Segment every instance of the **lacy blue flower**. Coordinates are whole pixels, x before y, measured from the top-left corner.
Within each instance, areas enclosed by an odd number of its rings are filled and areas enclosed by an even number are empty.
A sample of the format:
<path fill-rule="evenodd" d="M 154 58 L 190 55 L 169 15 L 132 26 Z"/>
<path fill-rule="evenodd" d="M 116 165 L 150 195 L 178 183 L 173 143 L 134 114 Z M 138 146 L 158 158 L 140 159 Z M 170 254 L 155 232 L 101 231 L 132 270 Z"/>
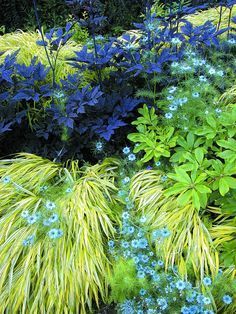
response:
<path fill-rule="evenodd" d="M 184 290 L 186 286 L 185 282 L 181 280 L 180 280 L 176 282 L 176 288 L 179 290 Z"/>
<path fill-rule="evenodd" d="M 122 217 L 124 220 L 128 220 L 130 216 L 130 214 L 129 213 L 125 211 L 124 213 L 123 211 Z"/>
<path fill-rule="evenodd" d="M 57 213 L 56 215 L 55 213 L 51 215 L 48 220 L 49 220 L 49 222 L 53 223 L 57 221 L 58 221 L 58 218 L 59 220 Z"/>
<path fill-rule="evenodd" d="M 53 210 L 56 206 L 54 202 L 48 200 L 46 203 L 46 205 L 45 205 L 48 210 Z"/>
<path fill-rule="evenodd" d="M 173 116 L 173 114 L 171 113 L 166 113 L 165 116 L 166 119 L 171 119 Z"/>
<path fill-rule="evenodd" d="M 224 303 L 228 305 L 232 303 L 232 297 L 229 295 L 224 295 L 222 299 Z"/>
<path fill-rule="evenodd" d="M 10 176 L 5 176 L 7 177 L 2 178 L 2 182 L 5 184 L 9 183 L 11 180 Z"/>
<path fill-rule="evenodd" d="M 137 277 L 140 278 L 140 279 L 145 278 L 145 272 L 143 270 L 139 270 L 137 273 Z"/>
<path fill-rule="evenodd" d="M 213 283 L 212 282 L 210 277 L 204 277 L 203 279 L 203 283 L 205 286 L 209 286 Z"/>
<path fill-rule="evenodd" d="M 128 156 L 128 160 L 131 161 L 137 160 L 136 159 L 136 158 L 135 154 L 129 154 Z"/>
<path fill-rule="evenodd" d="M 34 214 L 32 215 L 27 217 L 27 220 L 28 224 L 34 224 L 38 219 L 36 215 Z"/>
<path fill-rule="evenodd" d="M 158 298 L 157 301 L 157 303 L 161 310 L 165 310 L 168 306 L 168 304 L 165 298 Z"/>
<path fill-rule="evenodd" d="M 145 249 L 148 245 L 148 241 L 144 238 L 142 238 L 138 240 L 138 247 L 142 249 Z"/>
<path fill-rule="evenodd" d="M 29 215 L 29 211 L 28 210 L 24 210 L 23 212 L 22 210 L 21 217 L 23 218 L 27 218 Z"/>
<path fill-rule="evenodd" d="M 139 244 L 139 241 L 135 239 L 131 241 L 131 246 L 134 248 L 138 248 Z"/>
<path fill-rule="evenodd" d="M 61 237 L 63 235 L 63 231 L 60 229 L 53 228 L 49 230 L 48 235 L 51 239 L 55 239 Z"/>

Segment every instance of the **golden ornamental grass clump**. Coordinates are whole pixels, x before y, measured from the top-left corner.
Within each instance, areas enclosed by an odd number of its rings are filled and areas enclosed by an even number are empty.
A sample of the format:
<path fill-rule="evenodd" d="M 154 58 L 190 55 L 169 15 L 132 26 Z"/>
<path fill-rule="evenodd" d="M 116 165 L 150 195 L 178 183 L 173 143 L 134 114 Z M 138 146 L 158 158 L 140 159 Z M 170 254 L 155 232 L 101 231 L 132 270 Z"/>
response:
<path fill-rule="evenodd" d="M 41 39 L 39 32 L 24 32 L 18 29 L 18 31 L 0 36 L 0 51 L 4 53 L 0 57 L 0 61 L 3 61 L 6 56 L 13 53 L 18 50 L 19 50 L 17 57 L 17 62 L 21 64 L 29 65 L 31 61 L 35 56 L 39 61 L 46 66 L 48 66 L 48 60 L 43 46 L 39 46 L 36 42 Z M 56 71 L 56 81 L 58 82 L 69 74 L 75 73 L 75 69 L 70 66 L 66 60 L 70 58 L 74 57 L 74 51 L 80 49 L 80 45 L 70 39 L 65 45 L 61 47 L 59 55 L 58 55 Z M 49 78 L 53 77 L 51 71 L 49 74 Z"/>
<path fill-rule="evenodd" d="M 79 167 L 77 162 L 71 162 L 66 169 L 60 164 L 29 154 L 20 154 L 14 159 L 0 161 L 0 246 L 1 250 L 0 261 L 1 272 L 0 281 L 0 313 L 89 313 L 94 305 L 99 305 L 99 300 L 107 301 L 108 292 L 107 276 L 110 272 L 110 262 L 106 254 L 104 243 L 115 233 L 113 223 L 118 220 L 115 200 L 111 197 L 116 190 L 114 185 L 115 171 L 119 163 L 113 159 L 107 159 L 100 165 Z"/>

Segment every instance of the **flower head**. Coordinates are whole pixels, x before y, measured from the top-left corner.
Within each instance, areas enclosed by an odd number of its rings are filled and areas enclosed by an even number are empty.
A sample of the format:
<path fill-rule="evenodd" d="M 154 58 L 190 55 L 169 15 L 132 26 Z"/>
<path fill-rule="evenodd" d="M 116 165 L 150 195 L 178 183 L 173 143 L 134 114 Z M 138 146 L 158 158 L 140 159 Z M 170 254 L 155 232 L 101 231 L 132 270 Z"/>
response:
<path fill-rule="evenodd" d="M 136 159 L 136 158 L 135 154 L 129 154 L 128 156 L 128 160 L 131 161 L 137 160 Z"/>
<path fill-rule="evenodd" d="M 28 210 L 24 210 L 23 212 L 22 210 L 21 217 L 23 218 L 27 218 L 29 215 L 29 211 Z"/>
<path fill-rule="evenodd" d="M 5 176 L 7 177 L 2 178 L 2 182 L 5 184 L 9 183 L 11 180 L 10 176 Z"/>
<path fill-rule="evenodd" d="M 34 214 L 32 215 L 27 217 L 27 220 L 28 224 L 34 224 L 37 220 L 38 219 L 36 215 Z"/>
<path fill-rule="evenodd" d="M 59 238 L 63 235 L 63 231 L 60 229 L 53 228 L 49 230 L 48 235 L 51 239 L 54 239 Z"/>
<path fill-rule="evenodd" d="M 122 150 L 125 155 L 129 154 L 130 152 L 130 148 L 126 146 L 127 147 L 122 148 L 124 149 Z"/>
<path fill-rule="evenodd" d="M 185 282 L 181 280 L 180 280 L 176 282 L 176 288 L 179 290 L 184 290 L 186 286 Z"/>
<path fill-rule="evenodd" d="M 53 223 L 57 221 L 58 221 L 58 215 L 54 213 L 55 214 L 52 214 L 48 220 L 49 220 L 49 222 Z"/>
<path fill-rule="evenodd" d="M 222 299 L 224 303 L 228 305 L 232 303 L 232 297 L 228 295 L 224 295 Z"/>
<path fill-rule="evenodd" d="M 46 205 L 45 205 L 48 210 L 53 210 L 56 206 L 54 202 L 48 200 L 46 203 Z"/>
<path fill-rule="evenodd" d="M 205 286 L 209 286 L 213 283 L 212 282 L 210 277 L 204 277 L 203 279 L 203 283 Z"/>

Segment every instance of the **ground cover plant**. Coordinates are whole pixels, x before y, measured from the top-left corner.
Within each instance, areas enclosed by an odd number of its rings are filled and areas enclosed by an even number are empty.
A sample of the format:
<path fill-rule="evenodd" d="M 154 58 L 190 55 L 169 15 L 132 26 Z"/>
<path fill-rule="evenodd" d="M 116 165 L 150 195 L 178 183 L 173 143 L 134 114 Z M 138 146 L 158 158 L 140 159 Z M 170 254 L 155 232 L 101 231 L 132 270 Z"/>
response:
<path fill-rule="evenodd" d="M 110 37 L 106 32 L 108 19 L 104 16 L 108 4 L 101 1 L 64 1 L 71 15 L 64 25 L 56 25 L 51 29 L 41 23 L 43 19 L 37 1 L 33 0 L 32 7 L 37 25 L 37 32 L 17 32 L 0 36 L 0 240 L 1 256 L 0 303 L 2 312 L 33 313 L 125 313 L 223 313 L 230 314 L 236 312 L 236 211 L 236 133 L 235 74 L 236 70 L 235 1 L 223 1 L 211 4 L 199 2 L 197 6 L 189 1 L 170 2 L 160 1 L 143 1 L 144 11 L 132 31 Z"/>

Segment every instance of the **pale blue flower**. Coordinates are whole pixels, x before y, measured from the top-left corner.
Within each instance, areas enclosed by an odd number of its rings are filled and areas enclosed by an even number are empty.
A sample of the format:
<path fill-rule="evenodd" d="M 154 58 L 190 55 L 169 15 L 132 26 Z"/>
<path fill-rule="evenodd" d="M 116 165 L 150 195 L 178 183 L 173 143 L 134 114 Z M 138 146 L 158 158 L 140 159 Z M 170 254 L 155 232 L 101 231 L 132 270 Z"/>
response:
<path fill-rule="evenodd" d="M 216 74 L 221 77 L 225 76 L 224 75 L 224 72 L 221 70 L 219 70 L 219 72 L 218 70 Z"/>
<path fill-rule="evenodd" d="M 143 296 L 146 294 L 146 290 L 142 288 L 139 292 L 140 295 Z"/>
<path fill-rule="evenodd" d="M 203 314 L 213 314 L 215 313 L 211 310 L 204 310 Z"/>
<path fill-rule="evenodd" d="M 108 242 L 108 246 L 111 248 L 114 248 L 115 242 L 113 240 L 109 240 Z"/>
<path fill-rule="evenodd" d="M 45 185 L 41 187 L 40 188 L 40 192 L 46 191 L 48 188 L 49 187 Z"/>
<path fill-rule="evenodd" d="M 232 297 L 229 295 L 224 295 L 222 299 L 224 303 L 228 305 L 232 303 Z"/>
<path fill-rule="evenodd" d="M 138 240 L 138 246 L 139 248 L 144 249 L 148 246 L 148 242 L 147 239 L 143 238 L 142 238 Z"/>
<path fill-rule="evenodd" d="M 122 241 L 121 246 L 124 248 L 128 248 L 129 246 L 129 242 L 125 241 Z"/>
<path fill-rule="evenodd" d="M 95 147 L 98 152 L 102 151 L 103 149 L 103 143 L 99 141 L 95 143 Z"/>
<path fill-rule="evenodd" d="M 130 214 L 126 211 L 122 213 L 122 217 L 124 220 L 128 220 L 130 216 Z"/>
<path fill-rule="evenodd" d="M 205 76 L 201 75 L 200 77 L 199 75 L 199 81 L 202 82 L 207 82 L 207 78 Z"/>
<path fill-rule="evenodd" d="M 141 278 L 139 279 L 145 278 L 145 272 L 143 270 L 139 270 L 137 273 L 137 278 Z"/>
<path fill-rule="evenodd" d="M 213 68 L 210 68 L 208 72 L 210 75 L 214 75 L 216 72 L 217 71 Z"/>
<path fill-rule="evenodd" d="M 164 266 L 164 262 L 162 260 L 158 260 L 157 263 L 158 266 L 163 267 Z"/>
<path fill-rule="evenodd" d="M 5 184 L 9 183 L 11 180 L 10 176 L 5 176 L 7 177 L 2 178 L 2 182 Z"/>
<path fill-rule="evenodd" d="M 141 222 L 139 223 L 145 223 L 147 219 L 146 216 L 142 216 L 139 221 Z"/>
<path fill-rule="evenodd" d="M 129 154 L 130 152 L 130 148 L 126 146 L 127 147 L 122 148 L 124 149 L 122 150 L 125 155 Z"/>
<path fill-rule="evenodd" d="M 158 167 L 161 165 L 161 162 L 159 161 L 154 164 Z"/>
<path fill-rule="evenodd" d="M 35 235 L 30 235 L 32 236 L 28 236 L 24 241 L 23 239 L 23 246 L 28 246 L 33 244 L 35 239 Z"/>
<path fill-rule="evenodd" d="M 128 156 L 128 160 L 131 161 L 137 160 L 136 159 L 136 158 L 135 154 L 129 154 Z"/>
<path fill-rule="evenodd" d="M 128 231 L 129 234 L 132 234 L 135 230 L 136 229 L 132 226 L 129 226 L 127 231 Z"/>
<path fill-rule="evenodd" d="M 216 108 L 215 111 L 218 115 L 219 114 L 223 111 L 219 108 Z"/>
<path fill-rule="evenodd" d="M 52 214 L 48 220 L 49 220 L 49 222 L 53 223 L 57 221 L 59 220 L 57 219 L 59 219 L 57 214 L 53 213 L 55 214 Z"/>
<path fill-rule="evenodd" d="M 162 175 L 161 177 L 161 181 L 164 182 L 166 181 L 168 177 L 166 175 Z"/>
<path fill-rule="evenodd" d="M 181 40 L 179 38 L 175 37 L 174 37 L 171 39 L 171 43 L 175 45 L 177 45 L 181 44 Z"/>
<path fill-rule="evenodd" d="M 121 312 L 123 314 L 133 314 L 135 313 L 134 308 L 134 302 L 129 300 L 124 301 L 120 306 Z"/>
<path fill-rule="evenodd" d="M 34 224 L 37 220 L 38 219 L 36 215 L 34 214 L 32 215 L 27 217 L 27 220 L 28 224 Z"/>
<path fill-rule="evenodd" d="M 46 226 L 50 226 L 51 224 L 51 223 L 48 219 L 44 219 L 43 221 L 43 225 Z"/>
<path fill-rule="evenodd" d="M 209 297 L 205 297 L 203 298 L 203 302 L 206 306 L 207 305 L 211 304 L 211 301 Z"/>
<path fill-rule="evenodd" d="M 192 95 L 192 97 L 197 98 L 201 95 L 197 92 L 193 92 Z"/>
<path fill-rule="evenodd" d="M 135 239 L 131 241 L 131 246 L 134 248 L 138 248 L 139 244 L 139 241 Z"/>
<path fill-rule="evenodd" d="M 210 286 L 212 283 L 212 281 L 210 277 L 204 277 L 203 280 L 203 284 L 206 286 Z"/>
<path fill-rule="evenodd" d="M 168 304 L 165 298 L 158 298 L 157 301 L 158 306 L 162 309 L 160 310 L 165 310 L 168 306 Z"/>
<path fill-rule="evenodd" d="M 27 218 L 29 215 L 29 211 L 28 210 L 24 210 L 23 212 L 22 210 L 21 217 L 23 218 Z"/>
<path fill-rule="evenodd" d="M 161 236 L 164 238 L 166 238 L 170 236 L 171 234 L 171 233 L 167 228 L 163 228 L 162 230 L 161 228 Z"/>
<path fill-rule="evenodd" d="M 186 286 L 185 282 L 181 280 L 180 280 L 175 283 L 177 284 L 175 284 L 177 289 L 180 290 L 184 290 Z"/>
<path fill-rule="evenodd" d="M 141 259 L 143 263 L 147 263 L 149 261 L 149 257 L 146 255 L 142 255 Z"/>
<path fill-rule="evenodd" d="M 72 188 L 67 188 L 66 191 L 66 193 L 71 193 L 72 192 Z"/>
<path fill-rule="evenodd" d="M 175 86 L 171 86 L 168 90 L 169 93 L 174 93 L 177 89 L 177 87 Z"/>
<path fill-rule="evenodd" d="M 226 41 L 231 45 L 235 45 L 236 44 L 236 40 L 233 38 L 231 38 Z"/>
<path fill-rule="evenodd" d="M 63 231 L 60 229 L 53 228 L 49 230 L 48 235 L 51 239 L 55 239 L 61 237 L 63 235 Z"/>
<path fill-rule="evenodd" d="M 53 210 L 56 206 L 57 205 L 53 202 L 48 200 L 47 202 L 46 200 L 46 205 L 45 205 L 48 210 Z"/>
<path fill-rule="evenodd" d="M 174 96 L 172 95 L 168 95 L 167 98 L 168 101 L 170 101 L 174 99 Z"/>
<path fill-rule="evenodd" d="M 126 184 L 130 182 L 130 178 L 129 177 L 125 177 L 122 181 L 123 184 Z"/>
<path fill-rule="evenodd" d="M 169 110 L 174 111 L 175 111 L 179 108 L 175 105 L 170 105 L 169 108 Z"/>

